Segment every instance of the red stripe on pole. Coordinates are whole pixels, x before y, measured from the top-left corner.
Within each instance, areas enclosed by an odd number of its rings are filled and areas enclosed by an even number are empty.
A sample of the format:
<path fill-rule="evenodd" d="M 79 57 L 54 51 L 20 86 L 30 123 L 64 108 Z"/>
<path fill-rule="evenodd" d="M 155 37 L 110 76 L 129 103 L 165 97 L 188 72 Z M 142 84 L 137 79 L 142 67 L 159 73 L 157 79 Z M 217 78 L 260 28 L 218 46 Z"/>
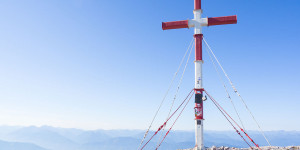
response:
<path fill-rule="evenodd" d="M 188 20 L 181 20 L 183 21 L 178 21 L 166 22 L 162 22 L 162 28 L 163 30 L 174 29 L 184 28 L 188 28 Z"/>
<path fill-rule="evenodd" d="M 233 16 L 228 16 L 220 17 L 216 17 L 208 18 L 208 26 L 218 25 L 231 24 L 236 24 L 237 22 L 237 16 L 235 15 Z"/>
<path fill-rule="evenodd" d="M 196 34 L 194 35 L 195 41 L 195 58 L 196 62 L 198 60 L 202 60 L 202 44 L 203 34 Z"/>
<path fill-rule="evenodd" d="M 194 0 L 194 8 L 195 10 L 200 9 L 201 9 L 201 0 Z"/>
<path fill-rule="evenodd" d="M 203 88 L 199 89 L 194 89 L 195 93 L 199 94 L 200 92 L 202 94 L 204 90 Z"/>

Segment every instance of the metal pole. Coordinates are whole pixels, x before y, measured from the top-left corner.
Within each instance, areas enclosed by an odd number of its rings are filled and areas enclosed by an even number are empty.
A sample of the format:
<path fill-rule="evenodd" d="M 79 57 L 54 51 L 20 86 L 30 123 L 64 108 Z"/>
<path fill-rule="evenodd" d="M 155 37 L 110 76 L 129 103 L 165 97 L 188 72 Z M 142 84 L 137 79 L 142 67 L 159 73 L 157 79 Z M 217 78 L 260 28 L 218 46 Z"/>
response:
<path fill-rule="evenodd" d="M 202 10 L 201 9 L 201 0 L 195 0 L 194 3 L 194 9 L 195 7 L 194 14 L 194 28 L 195 48 L 195 109 L 195 146 L 195 150 L 204 150 L 203 135 L 203 102 L 202 97 L 203 97 L 202 76 L 202 62 L 203 64 L 202 55 L 202 42 L 203 36 L 202 32 L 201 19 Z"/>

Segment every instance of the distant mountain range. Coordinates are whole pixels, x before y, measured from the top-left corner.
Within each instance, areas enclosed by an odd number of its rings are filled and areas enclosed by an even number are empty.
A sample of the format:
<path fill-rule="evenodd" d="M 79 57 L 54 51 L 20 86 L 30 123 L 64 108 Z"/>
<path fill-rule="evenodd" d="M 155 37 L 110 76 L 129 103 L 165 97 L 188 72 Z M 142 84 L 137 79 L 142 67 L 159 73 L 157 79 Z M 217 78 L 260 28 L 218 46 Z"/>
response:
<path fill-rule="evenodd" d="M 4 126 L 0 126 L 0 150 L 136 150 L 145 132 L 141 130 L 89 130 L 91 131 L 69 128 L 57 128 L 49 126 L 36 127 L 34 126 L 26 127 Z M 205 131 L 204 135 L 205 135 L 204 141 L 206 147 L 215 146 L 242 147 L 248 147 L 234 131 Z M 172 131 L 167 137 L 160 149 L 167 150 L 171 150 L 188 148 L 192 148 L 194 145 L 194 132 L 188 131 Z M 285 146 L 300 145 L 300 131 L 267 131 L 265 133 L 273 146 Z M 260 145 L 267 145 L 264 139 L 258 131 L 249 131 L 248 134 Z M 160 137 L 160 133 L 148 144 L 146 149 L 154 149 Z M 151 131 L 149 135 L 154 134 Z"/>
<path fill-rule="evenodd" d="M 0 139 L 0 150 L 48 150 L 46 149 L 33 144 L 28 143 L 14 142 L 9 142 L 1 141 Z"/>

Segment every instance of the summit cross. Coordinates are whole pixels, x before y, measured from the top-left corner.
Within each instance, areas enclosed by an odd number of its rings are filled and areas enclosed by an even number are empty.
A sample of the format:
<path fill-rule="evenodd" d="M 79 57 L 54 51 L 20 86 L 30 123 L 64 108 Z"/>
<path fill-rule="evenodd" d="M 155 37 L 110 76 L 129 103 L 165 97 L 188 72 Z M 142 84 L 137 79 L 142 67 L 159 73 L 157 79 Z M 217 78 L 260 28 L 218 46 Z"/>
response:
<path fill-rule="evenodd" d="M 201 18 L 202 13 L 201 4 L 201 0 L 194 0 L 194 19 L 177 21 L 167 22 L 163 22 L 162 25 L 162 29 L 165 30 L 171 29 L 190 28 L 194 28 L 195 50 L 195 89 L 194 87 L 195 93 L 195 108 L 194 106 L 195 112 L 195 146 L 192 150 L 205 150 L 203 139 L 203 92 L 204 90 L 202 84 L 202 66 L 203 62 L 202 57 L 202 39 L 203 41 L 202 27 L 205 26 L 223 25 L 228 24 L 236 24 L 237 22 L 237 17 L 236 15 L 232 16 L 214 17 L 210 18 Z"/>

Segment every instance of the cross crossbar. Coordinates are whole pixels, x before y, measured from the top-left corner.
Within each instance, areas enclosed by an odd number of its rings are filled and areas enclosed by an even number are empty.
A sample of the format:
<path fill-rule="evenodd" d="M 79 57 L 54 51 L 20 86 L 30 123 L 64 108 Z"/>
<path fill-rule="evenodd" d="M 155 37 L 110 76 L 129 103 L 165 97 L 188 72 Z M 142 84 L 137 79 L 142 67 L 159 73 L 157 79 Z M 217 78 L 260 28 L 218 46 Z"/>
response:
<path fill-rule="evenodd" d="M 232 24 L 236 24 L 237 22 L 237 16 L 235 15 L 231 16 L 215 17 L 206 18 L 202 18 L 202 20 L 207 20 L 207 23 L 205 23 L 201 26 L 208 26 L 221 25 Z M 165 30 L 173 29 L 188 28 L 192 27 L 192 24 L 193 20 L 182 20 L 180 21 L 162 22 L 162 29 Z"/>

